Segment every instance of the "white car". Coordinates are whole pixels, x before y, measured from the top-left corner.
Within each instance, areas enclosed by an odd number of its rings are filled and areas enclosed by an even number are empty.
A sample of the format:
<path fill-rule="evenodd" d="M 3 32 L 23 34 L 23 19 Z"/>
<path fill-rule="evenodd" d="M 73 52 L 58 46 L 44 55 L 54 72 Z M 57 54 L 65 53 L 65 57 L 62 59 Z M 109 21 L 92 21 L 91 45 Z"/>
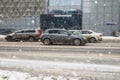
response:
<path fill-rule="evenodd" d="M 80 35 L 81 35 L 87 38 L 88 42 L 94 43 L 98 41 L 102 41 L 102 33 L 97 33 L 91 30 L 70 30 L 73 34 Z"/>

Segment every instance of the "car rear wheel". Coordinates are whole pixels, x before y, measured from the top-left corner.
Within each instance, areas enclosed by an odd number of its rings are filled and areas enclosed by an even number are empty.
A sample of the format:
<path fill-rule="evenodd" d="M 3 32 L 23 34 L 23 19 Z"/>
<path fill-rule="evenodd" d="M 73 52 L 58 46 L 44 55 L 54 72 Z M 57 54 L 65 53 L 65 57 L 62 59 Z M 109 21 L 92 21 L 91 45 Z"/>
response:
<path fill-rule="evenodd" d="M 34 37 L 29 37 L 29 41 L 31 42 L 35 41 Z"/>
<path fill-rule="evenodd" d="M 74 40 L 74 45 L 78 46 L 81 45 L 81 40 L 77 39 Z"/>
<path fill-rule="evenodd" d="M 88 40 L 92 43 L 95 43 L 96 41 L 97 40 L 93 37 Z"/>
<path fill-rule="evenodd" d="M 13 40 L 12 36 L 8 36 L 4 39 L 7 41 L 13 41 Z"/>
<path fill-rule="evenodd" d="M 43 44 L 45 45 L 49 45 L 51 43 L 50 39 L 46 39 L 48 38 L 44 39 Z"/>

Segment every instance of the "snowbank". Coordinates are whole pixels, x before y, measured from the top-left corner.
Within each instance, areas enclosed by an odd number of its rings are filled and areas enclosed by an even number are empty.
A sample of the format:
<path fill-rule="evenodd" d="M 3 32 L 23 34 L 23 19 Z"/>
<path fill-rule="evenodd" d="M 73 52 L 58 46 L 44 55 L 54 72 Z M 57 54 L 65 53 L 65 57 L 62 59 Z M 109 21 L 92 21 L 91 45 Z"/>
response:
<path fill-rule="evenodd" d="M 30 77 L 31 76 L 27 73 L 24 73 L 11 71 L 6 71 L 0 70 L 0 80 L 28 80 L 26 79 Z"/>
<path fill-rule="evenodd" d="M 107 36 L 103 36 L 102 39 L 103 37 L 103 41 L 108 41 L 106 42 L 110 41 L 109 42 L 111 41 L 112 42 L 116 41 L 114 42 L 120 41 L 120 37 Z"/>
<path fill-rule="evenodd" d="M 5 35 L 0 35 L 0 41 L 5 41 Z"/>
<path fill-rule="evenodd" d="M 47 76 L 43 75 L 45 76 L 41 75 L 40 75 L 36 77 L 34 77 L 27 73 L 18 72 L 14 71 L 6 71 L 0 70 L 0 80 L 79 80 L 82 78 L 80 77 L 68 77 L 60 76 L 56 76 L 50 75 L 52 76 Z"/>
<path fill-rule="evenodd" d="M 68 76 L 64 76 L 58 75 L 60 76 L 50 75 L 43 75 L 41 74 L 37 76 L 33 76 L 28 73 L 19 72 L 13 71 L 7 71 L 3 70 L 5 71 L 1 70 L 0 71 L 0 80 L 120 80 L 120 77 L 117 77 L 120 75 L 116 76 L 113 74 L 108 75 L 107 73 L 105 77 L 105 75 L 103 76 L 95 76 L 95 74 L 91 76 L 90 75 L 78 76 L 72 76 L 74 77 Z"/>
<path fill-rule="evenodd" d="M 0 39 L 4 39 L 5 37 L 5 35 L 0 35 Z"/>

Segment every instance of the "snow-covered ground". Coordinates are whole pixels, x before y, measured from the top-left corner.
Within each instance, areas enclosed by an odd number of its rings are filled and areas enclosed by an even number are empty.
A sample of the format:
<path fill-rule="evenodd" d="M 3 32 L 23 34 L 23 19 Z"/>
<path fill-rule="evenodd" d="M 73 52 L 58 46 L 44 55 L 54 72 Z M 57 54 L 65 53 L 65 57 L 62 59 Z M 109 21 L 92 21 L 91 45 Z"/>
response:
<path fill-rule="evenodd" d="M 65 71 L 63 70 L 76 71 L 89 71 L 104 72 L 115 72 L 120 73 L 120 66 L 116 65 L 112 66 L 114 65 L 95 64 L 87 63 L 80 63 L 76 62 L 78 63 L 73 62 L 75 63 L 71 62 L 72 63 L 68 62 L 63 62 L 49 61 L 45 61 L 33 60 L 17 59 L 10 59 L 0 58 L 0 67 L 16 68 L 25 69 L 23 68 L 27 69 L 31 69 L 36 70 L 46 69 L 50 70 L 52 69 L 53 71 L 53 69 L 57 70 L 61 70 Z"/>
<path fill-rule="evenodd" d="M 120 40 L 120 35 L 119 37 L 107 36 L 103 36 L 103 40 Z"/>
<path fill-rule="evenodd" d="M 82 80 L 84 79 L 83 78 L 79 76 L 80 77 L 75 77 L 65 76 L 61 76 L 47 75 L 42 75 L 42 74 L 35 77 L 30 75 L 29 73 L 25 73 L 21 72 L 12 71 L 0 70 L 0 80 Z M 89 79 L 85 79 L 83 80 L 88 80 Z"/>
<path fill-rule="evenodd" d="M 83 76 L 62 76 L 64 75 L 60 76 L 62 75 L 56 75 L 58 76 L 54 75 L 50 74 L 52 75 L 46 75 L 40 74 L 37 76 L 32 76 L 31 74 L 23 72 L 11 71 L 4 70 L 0 70 L 0 80 L 120 80 L 120 77 L 117 77 L 120 75 L 115 76 L 114 74 L 107 75 L 106 73 L 106 76 L 96 76 L 95 78 L 95 74 L 91 76 L 88 75 L 90 74 Z"/>

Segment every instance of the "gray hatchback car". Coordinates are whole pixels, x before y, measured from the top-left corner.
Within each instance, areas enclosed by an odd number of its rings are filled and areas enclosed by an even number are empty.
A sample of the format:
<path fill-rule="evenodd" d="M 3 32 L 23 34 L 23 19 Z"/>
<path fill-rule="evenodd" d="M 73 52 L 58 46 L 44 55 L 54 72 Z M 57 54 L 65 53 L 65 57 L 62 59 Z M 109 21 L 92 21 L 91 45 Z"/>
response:
<path fill-rule="evenodd" d="M 49 45 L 54 43 L 58 43 L 71 44 L 78 46 L 81 45 L 85 45 L 87 40 L 85 40 L 87 39 L 81 36 L 74 35 L 70 32 L 68 30 L 62 29 L 47 29 L 41 36 L 41 42 L 46 45 Z"/>

